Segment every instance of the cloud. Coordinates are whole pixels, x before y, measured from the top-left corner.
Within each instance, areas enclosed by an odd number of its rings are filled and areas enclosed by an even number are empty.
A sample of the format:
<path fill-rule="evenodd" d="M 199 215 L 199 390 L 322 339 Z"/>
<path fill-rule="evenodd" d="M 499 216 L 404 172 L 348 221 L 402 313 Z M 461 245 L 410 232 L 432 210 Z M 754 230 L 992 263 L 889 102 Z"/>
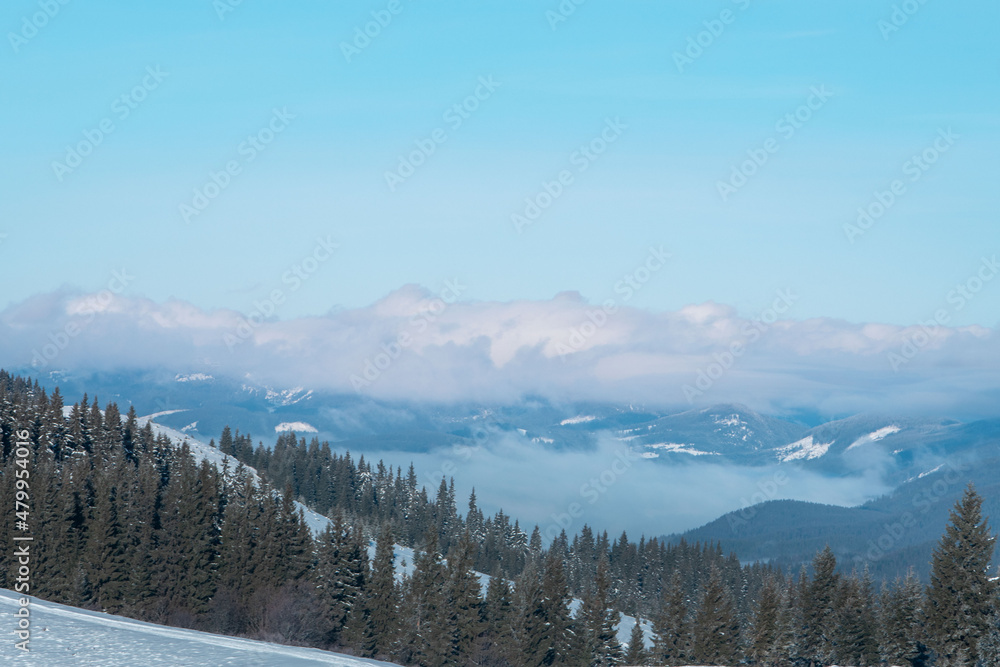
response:
<path fill-rule="evenodd" d="M 776 414 L 805 408 L 832 415 L 875 410 L 945 413 L 957 417 L 991 415 L 1000 389 L 1000 357 L 996 330 L 981 327 L 901 326 L 820 318 L 799 321 L 780 319 L 774 310 L 747 319 L 728 306 L 711 302 L 690 305 L 673 312 L 653 312 L 615 304 L 592 304 L 572 291 L 544 301 L 483 302 L 456 299 L 462 286 L 438 295 L 410 284 L 365 308 L 336 310 L 322 316 L 280 320 L 280 304 L 258 303 L 258 311 L 206 310 L 176 299 L 160 302 L 104 292 L 86 295 L 65 290 L 36 296 L 0 311 L 0 363 L 7 367 L 46 370 L 115 370 L 163 367 L 171 371 L 252 376 L 273 383 L 363 394 L 386 399 L 514 401 L 528 394 L 556 399 L 634 401 L 663 405 L 700 405 L 736 401 Z"/>
<path fill-rule="evenodd" d="M 514 437 L 503 437 L 486 445 L 454 452 L 446 448 L 423 452 L 365 452 L 365 456 L 405 468 L 412 461 L 418 476 L 433 494 L 444 472 L 454 477 L 460 508 L 474 486 L 479 506 L 489 514 L 501 508 L 522 522 L 522 527 L 538 525 L 547 543 L 565 529 L 570 536 L 586 524 L 598 530 L 607 530 L 616 538 L 625 529 L 632 538 L 681 532 L 704 524 L 724 514 L 766 500 L 781 498 L 853 506 L 889 491 L 875 468 L 847 477 L 829 477 L 801 468 L 777 465 L 752 467 L 707 463 L 663 465 L 632 453 L 626 444 L 611 437 L 600 437 L 594 450 L 554 451 Z"/>

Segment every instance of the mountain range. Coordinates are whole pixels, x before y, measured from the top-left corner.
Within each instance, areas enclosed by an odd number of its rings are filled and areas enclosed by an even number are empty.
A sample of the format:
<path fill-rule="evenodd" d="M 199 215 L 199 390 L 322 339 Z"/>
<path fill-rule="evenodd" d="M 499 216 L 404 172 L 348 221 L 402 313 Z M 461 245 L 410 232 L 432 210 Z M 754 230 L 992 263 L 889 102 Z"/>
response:
<path fill-rule="evenodd" d="M 919 574 L 926 575 L 930 552 L 947 519 L 947 511 L 969 480 L 974 482 L 986 498 L 986 513 L 1000 514 L 1000 418 L 965 423 L 947 418 L 862 414 L 811 424 L 787 417 L 764 415 L 739 404 L 722 404 L 704 408 L 602 403 L 559 403 L 538 396 L 507 405 L 378 401 L 359 394 L 336 394 L 303 387 L 272 387 L 247 378 L 216 377 L 206 372 L 177 373 L 155 370 L 142 372 L 83 374 L 54 372 L 40 379 L 50 388 L 58 384 L 68 400 L 76 400 L 84 389 L 97 394 L 100 400 L 130 404 L 165 427 L 207 443 L 229 424 L 268 446 L 282 431 L 329 441 L 334 448 L 358 453 L 394 451 L 416 455 L 462 447 L 491 447 L 504 438 L 546 454 L 583 453 L 594 450 L 602 439 L 624 446 L 648 464 L 695 477 L 704 465 L 763 471 L 758 491 L 724 516 L 671 538 L 718 542 L 745 561 L 764 560 L 792 568 L 806 562 L 828 543 L 846 566 L 867 567 L 880 576 L 894 577 L 914 562 Z M 788 499 L 783 484 L 806 474 L 822 479 L 875 480 L 865 503 L 852 507 Z"/>

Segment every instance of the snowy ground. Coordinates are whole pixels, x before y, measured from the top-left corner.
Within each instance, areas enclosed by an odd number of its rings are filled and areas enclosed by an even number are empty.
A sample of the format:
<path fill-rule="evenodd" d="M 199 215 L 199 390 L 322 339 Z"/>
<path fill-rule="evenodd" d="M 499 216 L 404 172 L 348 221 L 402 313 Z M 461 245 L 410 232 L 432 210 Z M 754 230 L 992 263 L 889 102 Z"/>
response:
<path fill-rule="evenodd" d="M 90 667 L 223 667 L 304 667 L 317 666 L 353 667 L 376 666 L 392 667 L 389 663 L 355 658 L 321 650 L 286 646 L 157 625 L 106 614 L 86 611 L 32 598 L 30 654 L 15 648 L 14 613 L 18 608 L 19 594 L 0 588 L 0 662 L 37 667 L 68 667 L 80 665 Z"/>

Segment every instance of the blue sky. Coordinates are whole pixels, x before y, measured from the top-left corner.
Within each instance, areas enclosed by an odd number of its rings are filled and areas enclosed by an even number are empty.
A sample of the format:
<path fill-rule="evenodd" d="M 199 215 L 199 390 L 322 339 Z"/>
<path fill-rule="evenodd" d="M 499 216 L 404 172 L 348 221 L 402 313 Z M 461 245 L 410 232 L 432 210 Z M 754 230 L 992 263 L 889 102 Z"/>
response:
<path fill-rule="evenodd" d="M 400 1 L 390 23 L 348 62 L 341 47 L 390 2 L 276 2 L 245 0 L 221 15 L 211 0 L 148 3 L 68 2 L 34 34 L 23 26 L 45 3 L 11 0 L 0 10 L 3 147 L 0 157 L 1 308 L 62 286 L 98 291 L 122 268 L 134 275 L 128 294 L 247 312 L 328 235 L 340 246 L 289 298 L 277 315 L 283 319 L 365 306 L 410 282 L 438 291 L 449 278 L 468 286 L 463 300 L 546 300 L 563 291 L 577 291 L 594 304 L 614 295 L 614 285 L 643 261 L 650 246 L 663 246 L 673 255 L 665 271 L 638 292 L 629 305 L 664 311 L 713 300 L 752 318 L 785 287 L 799 294 L 791 318 L 827 317 L 905 325 L 927 318 L 998 249 L 996 231 L 996 157 L 1000 148 L 995 32 L 1000 8 L 995 3 L 926 1 L 897 29 L 885 35 L 878 22 L 891 20 L 895 3 L 881 0 L 822 2 L 585 2 L 554 28 L 547 17 L 560 3 Z M 532 224 L 517 232 L 511 218 L 565 169 L 573 181 Z M 985 287 L 950 323 L 996 326 L 1000 282 Z M 906 187 L 881 218 L 850 243 L 844 229 L 897 178 Z M 392 192 L 384 176 L 440 127 L 447 139 Z M 185 222 L 179 210 L 231 160 L 240 170 L 201 213 Z M 770 139 L 778 149 L 724 202 L 717 184 Z M 115 127 L 76 169 L 57 178 L 53 165 L 105 120 Z M 239 147 L 271 123 L 276 108 L 294 116 L 250 162 Z M 600 136 L 609 119 L 626 127 L 582 172 L 573 154 Z M 906 165 L 950 128 L 954 140 L 914 182 Z M 456 128 L 445 113 L 477 90 L 481 77 L 499 83 Z M 699 54 L 679 71 L 674 56 L 722 16 L 729 21 Z M 777 124 L 809 100 L 814 86 L 831 93 L 789 137 Z M 144 98 L 123 118 L 119 102 L 145 80 Z M 158 83 L 147 68 L 167 74 Z"/>

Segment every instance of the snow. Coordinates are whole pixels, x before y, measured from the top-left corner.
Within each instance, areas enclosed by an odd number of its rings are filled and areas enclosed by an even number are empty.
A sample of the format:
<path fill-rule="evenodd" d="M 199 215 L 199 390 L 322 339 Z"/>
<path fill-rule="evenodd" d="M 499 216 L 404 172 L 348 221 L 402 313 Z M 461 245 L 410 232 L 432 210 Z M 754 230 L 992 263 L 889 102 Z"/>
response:
<path fill-rule="evenodd" d="M 572 418 L 566 419 L 560 422 L 560 426 L 570 425 L 577 424 L 585 423 L 597 420 L 597 416 L 587 415 L 585 416 L 577 416 Z"/>
<path fill-rule="evenodd" d="M 207 381 L 215 379 L 212 375 L 201 373 L 194 373 L 185 375 L 179 374 L 175 376 L 175 382 Z"/>
<path fill-rule="evenodd" d="M 319 650 L 285 646 L 145 623 L 122 617 L 82 610 L 32 598 L 32 627 L 55 633 L 37 642 L 32 639 L 29 665 L 41 667 L 70 664 L 78 657 L 86 656 L 86 664 L 101 667 L 142 664 L 151 666 L 183 664 L 192 666 L 223 665 L 290 667 L 296 665 L 334 665 L 340 667 L 361 667 L 365 665 L 392 665 L 384 662 L 359 659 Z M 137 418 L 140 427 L 148 423 L 156 436 L 164 435 L 178 447 L 185 443 L 196 461 L 208 460 L 221 471 L 225 461 L 231 473 L 237 467 L 238 461 L 188 434 L 152 421 L 154 417 L 184 410 L 173 410 Z M 395 544 L 394 563 L 396 581 L 413 574 L 415 549 Z M 324 531 L 331 520 L 295 501 L 315 536 Z M 618 640 L 626 646 L 636 618 L 622 614 L 617 630 Z M 650 446 L 696 455 L 714 454 L 671 443 Z M 7 604 L 16 609 L 18 595 L 0 588 L 0 608 Z M 642 620 L 647 647 L 651 646 L 652 628 L 648 621 Z M 484 595 L 490 579 L 489 575 L 476 572 Z M 261 478 L 254 468 L 244 465 L 244 469 L 258 484 Z M 376 544 L 370 540 L 368 547 L 368 558 L 374 561 Z M 570 606 L 574 613 L 582 602 L 574 598 Z M 644 458 L 654 458 L 658 454 L 643 453 Z M 66 406 L 64 413 L 67 417 L 72 409 Z"/>
<path fill-rule="evenodd" d="M 161 417 L 188 411 L 187 409 L 174 409 L 172 410 L 167 410 L 151 414 L 144 417 L 147 420 L 154 420 Z M 66 406 L 64 409 L 64 417 L 70 417 L 72 410 L 72 406 Z M 101 410 L 101 414 L 103 415 L 105 411 Z"/>
<path fill-rule="evenodd" d="M 619 614 L 619 622 L 616 629 L 617 638 L 623 647 L 627 647 L 631 632 L 636 622 L 635 617 Z M 649 620 L 643 619 L 641 625 L 644 635 L 644 646 L 651 649 L 653 645 L 652 636 L 653 638 L 652 624 Z M 572 614 L 576 615 L 579 609 L 582 605 L 582 600 L 578 598 L 573 598 L 570 602 L 569 607 Z"/>
<path fill-rule="evenodd" d="M 293 431 L 300 433 L 318 433 L 317 429 L 311 425 L 305 422 L 295 422 L 283 422 L 274 427 L 275 433 L 279 433 Z"/>
<path fill-rule="evenodd" d="M 696 449 L 693 445 L 680 444 L 676 443 L 655 443 L 646 446 L 651 449 L 659 449 L 666 452 L 677 453 L 683 453 L 695 456 L 710 455 L 720 455 L 716 452 L 708 452 Z"/>
<path fill-rule="evenodd" d="M 238 460 L 224 454 L 216 448 L 181 431 L 155 423 L 151 419 L 157 415 L 139 417 L 138 422 L 141 427 L 148 423 L 156 436 L 162 435 L 167 437 L 178 447 L 186 443 L 197 464 L 206 459 L 218 469 L 222 471 L 224 463 L 228 463 L 228 469 L 231 475 L 239 464 Z M 322 533 L 330 522 L 328 518 L 313 511 L 300 502 L 295 501 L 295 505 L 302 511 L 306 522 L 315 535 Z M 258 485 L 261 479 L 256 469 L 244 464 L 244 469 Z"/>
<path fill-rule="evenodd" d="M 844 450 L 847 451 L 859 446 L 879 441 L 890 435 L 900 432 L 901 428 L 895 425 L 891 425 L 879 429 L 873 432 L 861 437 L 856 440 Z"/>
<path fill-rule="evenodd" d="M 741 420 L 738 414 L 732 414 L 731 416 L 724 418 L 719 418 L 718 416 L 714 416 L 713 422 L 718 425 L 729 426 L 742 426 L 745 430 L 747 423 Z"/>
<path fill-rule="evenodd" d="M 921 473 L 917 475 L 916 479 L 921 479 L 941 469 L 944 464 L 939 464 L 939 465 L 927 471 Z"/>
<path fill-rule="evenodd" d="M 303 387 L 296 387 L 291 389 L 283 390 L 279 392 L 269 388 L 266 389 L 265 398 L 268 401 L 277 406 L 286 407 L 310 398 L 313 394 L 313 390 L 307 390 Z"/>
<path fill-rule="evenodd" d="M 777 449 L 780 462 L 788 462 L 801 459 L 808 460 L 816 459 L 825 455 L 833 443 L 819 443 L 815 442 L 813 436 L 808 436 L 789 445 L 784 446 Z"/>
<path fill-rule="evenodd" d="M 325 665 L 339 667 L 390 666 L 390 663 L 362 659 L 316 649 L 295 647 L 163 626 L 97 612 L 86 611 L 30 597 L 31 627 L 30 654 L 13 648 L 14 634 L 4 631 L 5 638 L 0 651 L 3 661 L 35 667 L 60 667 L 85 664 L 91 667 L 152 667 L 184 665 L 188 667 L 216 667 L 222 665 L 238 665 L 242 667 L 304 667 Z M 0 588 L 0 615 L 12 620 L 21 595 Z"/>

